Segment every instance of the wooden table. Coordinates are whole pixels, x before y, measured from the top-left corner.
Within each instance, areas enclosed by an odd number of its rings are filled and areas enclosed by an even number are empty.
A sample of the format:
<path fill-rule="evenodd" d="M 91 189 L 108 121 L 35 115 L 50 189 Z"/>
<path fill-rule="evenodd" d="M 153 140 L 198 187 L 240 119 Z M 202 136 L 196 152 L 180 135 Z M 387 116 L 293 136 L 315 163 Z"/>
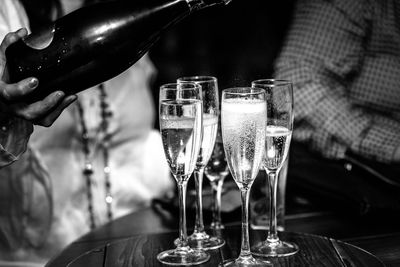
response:
<path fill-rule="evenodd" d="M 313 235 L 287 232 L 281 234 L 281 238 L 294 242 L 299 246 L 300 250 L 295 256 L 279 258 L 272 258 L 268 260 L 276 267 L 283 266 L 351 266 L 381 267 L 385 265 L 380 260 L 371 254 L 354 246 L 328 238 Z M 114 267 L 131 266 L 164 266 L 156 260 L 157 254 L 166 249 L 170 249 L 173 242 L 176 237 L 176 233 L 168 233 L 166 234 L 138 235 L 133 237 L 112 242 L 83 254 L 68 264 L 69 267 L 92 266 L 110 266 Z M 223 232 L 227 242 L 221 249 L 210 251 L 211 259 L 198 267 L 212 267 L 217 266 L 225 260 L 238 257 L 238 248 L 240 245 L 240 228 L 236 227 L 232 227 Z M 261 241 L 257 237 L 264 236 L 263 232 L 257 231 L 253 231 L 253 240 Z"/>
<path fill-rule="evenodd" d="M 341 216 L 330 212 L 317 212 L 289 215 L 286 219 L 286 232 L 281 234 L 281 238 L 294 241 L 300 245 L 301 252 L 293 257 L 284 260 L 280 259 L 275 262 L 277 266 L 382 266 L 381 261 L 387 266 L 400 266 L 400 233 L 392 233 L 395 228 L 389 224 L 384 228 L 379 220 L 375 222 L 365 222 L 362 218 L 358 221 L 346 215 Z M 103 264 L 104 259 L 114 262 L 112 266 L 161 266 L 154 257 L 161 250 L 173 248 L 173 241 L 177 236 L 177 224 L 175 216 L 167 212 L 151 209 L 145 209 L 114 221 L 90 233 L 73 243 L 46 265 L 47 267 L 62 266 L 111 266 Z M 215 266 L 224 259 L 236 257 L 240 248 L 240 224 L 234 222 L 226 224 L 227 228 L 223 234 L 228 243 L 220 250 L 213 251 L 211 261 L 201 266 Z M 256 243 L 265 238 L 265 231 L 251 231 L 251 243 Z M 117 265 L 116 255 L 123 264 L 125 260 L 132 265 Z M 373 255 L 370 255 L 359 248 L 366 250 Z M 330 236 L 329 238 L 314 235 Z"/>

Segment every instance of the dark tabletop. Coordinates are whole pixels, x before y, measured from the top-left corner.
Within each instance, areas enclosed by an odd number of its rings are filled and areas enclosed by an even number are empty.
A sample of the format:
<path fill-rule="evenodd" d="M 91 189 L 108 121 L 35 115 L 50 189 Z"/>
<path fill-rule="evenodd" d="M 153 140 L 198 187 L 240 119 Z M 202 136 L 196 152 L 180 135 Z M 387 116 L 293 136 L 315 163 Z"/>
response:
<path fill-rule="evenodd" d="M 279 259 L 276 266 L 382 266 L 381 261 L 387 266 L 400 266 L 400 232 L 396 233 L 399 223 L 394 221 L 383 221 L 376 217 L 370 218 L 340 214 L 330 211 L 318 211 L 308 212 L 300 211 L 286 216 L 286 231 L 279 234 L 283 239 L 291 240 L 299 244 L 300 252 L 296 255 L 285 260 Z M 173 248 L 173 241 L 177 236 L 177 214 L 155 207 L 147 208 L 116 220 L 89 233 L 73 243 L 48 263 L 46 267 L 75 266 L 109 266 L 106 260 L 114 262 L 112 266 L 159 266 L 155 256 L 163 250 Z M 233 218 L 223 218 L 227 221 L 223 236 L 228 242 L 222 249 L 211 252 L 211 260 L 207 264 L 199 266 L 215 266 L 222 260 L 237 256 L 240 249 L 240 226 L 238 214 L 232 213 Z M 262 230 L 251 230 L 251 244 L 264 240 L 266 232 Z M 126 260 L 127 265 L 115 265 L 115 257 Z M 188 225 L 192 225 L 189 217 Z M 187 232 L 191 233 L 190 227 Z"/>

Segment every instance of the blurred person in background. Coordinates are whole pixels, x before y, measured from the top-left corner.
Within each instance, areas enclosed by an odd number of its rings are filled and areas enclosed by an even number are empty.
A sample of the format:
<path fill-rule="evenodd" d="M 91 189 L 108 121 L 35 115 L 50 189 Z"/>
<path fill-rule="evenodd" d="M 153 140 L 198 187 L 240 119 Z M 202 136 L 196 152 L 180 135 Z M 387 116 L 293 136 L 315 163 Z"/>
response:
<path fill-rule="evenodd" d="M 384 211 L 399 211 L 400 203 L 399 193 L 400 187 L 400 31 L 400 3 L 395 0 L 335 0 L 331 1 L 317 0 L 298 0 L 294 12 L 293 20 L 281 52 L 275 63 L 275 78 L 292 80 L 294 87 L 295 125 L 289 163 L 289 187 L 308 192 L 313 196 L 327 201 L 320 202 L 341 210 L 348 210 L 363 214 Z"/>
<path fill-rule="evenodd" d="M 152 198 L 160 197 L 174 188 L 165 159 L 159 133 L 153 129 L 155 110 L 149 87 L 156 70 L 146 55 L 129 69 L 118 76 L 96 87 L 82 92 L 75 96 L 66 96 L 61 92 L 55 92 L 40 102 L 30 105 L 18 102 L 18 96 L 35 88 L 38 82 L 28 79 L 15 84 L 8 84 L 6 72 L 5 51 L 6 47 L 27 34 L 22 28 L 34 30 L 82 6 L 97 1 L 71 0 L 2 0 L 0 7 L 0 40 L 3 40 L 0 51 L 0 123 L 0 220 L 0 265 L 9 262 L 20 262 L 23 267 L 33 263 L 42 265 L 73 240 L 108 221 L 149 205 Z M 36 125 L 52 126 L 47 128 Z"/>

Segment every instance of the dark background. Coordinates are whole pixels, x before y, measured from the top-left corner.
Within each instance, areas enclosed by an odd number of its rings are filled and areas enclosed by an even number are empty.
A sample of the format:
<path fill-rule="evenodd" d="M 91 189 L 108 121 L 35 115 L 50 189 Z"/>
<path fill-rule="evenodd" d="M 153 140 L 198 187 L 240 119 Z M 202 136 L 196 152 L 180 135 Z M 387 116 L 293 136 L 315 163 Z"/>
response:
<path fill-rule="evenodd" d="M 271 77 L 273 72 L 273 62 L 282 47 L 282 43 L 290 23 L 295 0 L 281 0 L 277 1 L 265 0 L 233 0 L 228 6 L 216 6 L 199 11 L 186 18 L 182 21 L 165 32 L 157 43 L 152 47 L 149 54 L 158 71 L 157 77 L 152 89 L 155 103 L 158 108 L 158 91 L 161 84 L 173 82 L 180 76 L 199 75 L 212 75 L 218 78 L 220 92 L 225 88 L 237 86 L 249 86 L 252 80 Z M 158 128 L 158 119 L 155 123 L 155 128 Z"/>
<path fill-rule="evenodd" d="M 150 56 L 159 72 L 153 87 L 155 105 L 158 109 L 158 100 L 159 86 L 164 83 L 174 82 L 178 76 L 201 75 L 210 75 L 218 77 L 220 93 L 225 88 L 236 86 L 250 86 L 252 80 L 272 77 L 274 61 L 279 54 L 291 22 L 296 0 L 234 0 L 227 6 L 220 6 L 202 10 L 188 17 L 167 31 L 150 51 Z M 398 171 L 396 166 L 391 166 L 374 162 L 361 158 L 357 158 L 358 164 L 350 161 L 337 161 L 321 158 L 319 154 L 311 152 L 303 145 L 297 144 L 292 140 L 290 153 L 287 192 L 287 208 L 298 207 L 302 205 L 312 203 L 312 210 L 316 206 L 353 214 L 367 214 L 378 215 L 399 214 L 399 188 L 381 181 L 371 170 L 384 175 L 389 180 L 396 180 Z M 346 164 L 351 164 L 351 171 L 346 169 Z M 159 128 L 157 119 L 154 127 Z M 192 178 L 189 183 L 194 183 Z"/>

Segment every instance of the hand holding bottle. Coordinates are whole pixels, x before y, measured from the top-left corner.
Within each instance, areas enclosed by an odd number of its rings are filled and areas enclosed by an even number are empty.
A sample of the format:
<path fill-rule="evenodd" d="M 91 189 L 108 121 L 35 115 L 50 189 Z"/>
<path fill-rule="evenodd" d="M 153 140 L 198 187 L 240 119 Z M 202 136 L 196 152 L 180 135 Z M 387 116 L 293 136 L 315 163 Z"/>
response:
<path fill-rule="evenodd" d="M 65 15 L 44 28 L 9 46 L 6 53 L 9 76 L 11 82 L 16 82 L 28 77 L 35 77 L 39 79 L 40 83 L 33 94 L 26 101 L 31 103 L 42 99 L 56 89 L 72 95 L 106 81 L 120 74 L 131 66 L 144 55 L 166 29 L 196 11 L 219 4 L 228 4 L 231 0 L 143 0 L 129 1 L 120 0 L 116 1 L 101 1 L 95 4 L 86 6 Z"/>
<path fill-rule="evenodd" d="M 28 104 L 22 99 L 36 89 L 39 83 L 38 79 L 31 77 L 26 78 L 14 83 L 9 83 L 9 77 L 6 65 L 5 49 L 9 46 L 28 34 L 26 29 L 17 30 L 19 31 L 8 33 L 1 43 L 0 48 L 0 112 L 3 114 L 9 114 L 10 116 L 19 117 L 29 121 L 35 124 L 49 127 L 57 119 L 64 109 L 72 103 L 77 97 L 74 95 L 67 96 L 61 91 L 56 91 L 41 99 L 35 102 Z"/>

